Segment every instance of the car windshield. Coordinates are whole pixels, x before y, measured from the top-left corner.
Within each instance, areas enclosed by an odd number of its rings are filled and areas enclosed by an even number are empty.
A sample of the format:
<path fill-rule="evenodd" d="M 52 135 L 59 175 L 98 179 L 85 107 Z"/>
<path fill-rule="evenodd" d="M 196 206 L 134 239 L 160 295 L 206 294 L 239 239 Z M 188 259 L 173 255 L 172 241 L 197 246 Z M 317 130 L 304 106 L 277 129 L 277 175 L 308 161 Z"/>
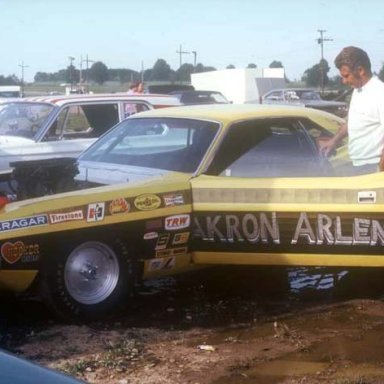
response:
<path fill-rule="evenodd" d="M 219 123 L 199 120 L 172 118 L 137 118 L 125 120 L 106 134 L 80 156 L 79 161 L 90 161 L 151 168 L 173 171 L 186 172 L 193 172 L 197 169 L 219 128 Z"/>
<path fill-rule="evenodd" d="M 51 105 L 42 103 L 34 103 L 15 102 L 11 103 L 5 103 L 0 106 L 0 135 L 18 136 L 33 139 L 36 133 L 47 121 L 49 115 L 55 107 Z"/>
<path fill-rule="evenodd" d="M 316 92 L 312 91 L 296 91 L 297 96 L 302 100 L 321 100 L 321 99 L 320 95 Z"/>

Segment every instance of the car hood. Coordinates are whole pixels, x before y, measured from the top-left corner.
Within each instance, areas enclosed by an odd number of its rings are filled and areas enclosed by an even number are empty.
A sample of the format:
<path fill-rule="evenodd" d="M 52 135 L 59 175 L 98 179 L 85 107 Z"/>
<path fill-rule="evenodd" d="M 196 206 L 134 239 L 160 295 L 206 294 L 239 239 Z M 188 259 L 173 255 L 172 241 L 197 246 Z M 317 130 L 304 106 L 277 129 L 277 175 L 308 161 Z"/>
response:
<path fill-rule="evenodd" d="M 86 161 L 82 161 L 77 164 L 79 172 L 76 176 L 75 179 L 80 182 L 86 182 L 104 185 L 112 185 L 126 183 L 134 183 L 154 179 L 161 178 L 173 172 L 164 170 L 133 166 L 126 166 L 115 164 Z"/>
<path fill-rule="evenodd" d="M 34 140 L 23 137 L 18 136 L 4 135 L 0 135 L 0 145 L 3 146 L 19 146 L 30 144 L 35 142 Z"/>

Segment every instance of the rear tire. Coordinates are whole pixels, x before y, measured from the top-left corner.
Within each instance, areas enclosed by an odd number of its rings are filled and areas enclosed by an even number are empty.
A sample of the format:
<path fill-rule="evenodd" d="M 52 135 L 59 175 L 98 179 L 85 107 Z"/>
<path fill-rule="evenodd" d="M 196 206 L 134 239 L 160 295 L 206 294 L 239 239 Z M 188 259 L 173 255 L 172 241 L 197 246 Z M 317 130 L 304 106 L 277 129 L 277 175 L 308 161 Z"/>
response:
<path fill-rule="evenodd" d="M 111 315 L 117 311 L 128 298 L 133 289 L 134 279 L 132 264 L 133 259 L 124 245 L 118 241 L 111 244 L 106 241 L 92 240 L 93 241 L 80 242 L 64 247 L 60 254 L 54 255 L 45 261 L 42 279 L 42 295 L 50 307 L 61 317 L 71 320 L 94 320 Z"/>

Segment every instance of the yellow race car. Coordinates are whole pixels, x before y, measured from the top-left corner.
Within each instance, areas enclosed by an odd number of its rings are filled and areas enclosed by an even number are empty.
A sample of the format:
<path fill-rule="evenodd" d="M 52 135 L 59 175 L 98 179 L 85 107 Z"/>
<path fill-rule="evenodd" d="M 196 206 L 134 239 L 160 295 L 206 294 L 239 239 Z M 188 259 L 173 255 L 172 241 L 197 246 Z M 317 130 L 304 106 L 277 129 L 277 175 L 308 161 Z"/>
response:
<path fill-rule="evenodd" d="M 170 108 L 139 113 L 123 121 L 103 136 L 77 159 L 78 171 L 72 183 L 73 191 L 5 204 L 0 213 L 0 288 L 21 293 L 33 284 L 58 313 L 68 317 L 91 318 L 108 313 L 126 300 L 138 280 L 185 271 L 196 267 L 221 264 L 304 266 L 384 266 L 382 252 L 384 241 L 383 207 L 384 197 L 382 173 L 359 176 L 348 176 L 350 164 L 344 142 L 329 159 L 321 155 L 320 147 L 334 135 L 343 120 L 337 116 L 309 108 L 254 105 L 208 105 Z"/>

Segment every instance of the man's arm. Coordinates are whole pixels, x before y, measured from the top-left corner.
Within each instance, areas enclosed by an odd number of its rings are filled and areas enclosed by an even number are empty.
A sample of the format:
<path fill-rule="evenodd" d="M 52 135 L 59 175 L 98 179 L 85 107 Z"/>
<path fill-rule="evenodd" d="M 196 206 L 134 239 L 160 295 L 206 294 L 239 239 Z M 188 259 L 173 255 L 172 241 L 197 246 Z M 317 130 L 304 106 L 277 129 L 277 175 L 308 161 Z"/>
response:
<path fill-rule="evenodd" d="M 327 156 L 337 147 L 338 143 L 348 135 L 348 131 L 347 124 L 346 122 L 341 124 L 337 133 L 327 142 L 321 147 L 320 151 L 323 155 Z"/>

